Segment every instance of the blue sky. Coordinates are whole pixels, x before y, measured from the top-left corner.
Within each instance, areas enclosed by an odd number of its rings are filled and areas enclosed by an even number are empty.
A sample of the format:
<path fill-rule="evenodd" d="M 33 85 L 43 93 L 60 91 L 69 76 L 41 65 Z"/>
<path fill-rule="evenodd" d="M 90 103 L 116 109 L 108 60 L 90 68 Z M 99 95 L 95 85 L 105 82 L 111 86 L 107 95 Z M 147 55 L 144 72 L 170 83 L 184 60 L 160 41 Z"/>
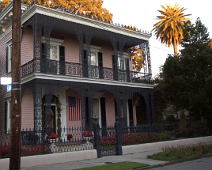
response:
<path fill-rule="evenodd" d="M 197 1 L 197 0 L 193 1 L 189 0 L 180 0 L 176 1 L 172 0 L 142 0 L 104 0 L 103 7 L 107 8 L 113 15 L 113 22 L 117 23 L 135 26 L 136 27 L 142 30 L 151 31 L 154 25 L 157 21 L 155 17 L 161 14 L 156 10 L 162 9 L 160 5 L 166 6 L 166 2 L 167 3 L 174 6 L 177 3 L 182 7 L 186 8 L 184 14 L 193 14 L 189 17 L 193 23 L 194 23 L 199 16 L 202 22 L 208 29 L 210 33 L 210 37 L 212 38 L 212 23 L 211 19 L 212 1 L 206 0 Z M 153 35 L 150 39 L 150 51 L 152 67 L 153 77 L 159 73 L 159 66 L 163 65 L 168 55 L 174 53 L 173 47 L 165 47 L 165 44 L 161 44 L 159 40 L 156 40 L 156 37 Z"/>

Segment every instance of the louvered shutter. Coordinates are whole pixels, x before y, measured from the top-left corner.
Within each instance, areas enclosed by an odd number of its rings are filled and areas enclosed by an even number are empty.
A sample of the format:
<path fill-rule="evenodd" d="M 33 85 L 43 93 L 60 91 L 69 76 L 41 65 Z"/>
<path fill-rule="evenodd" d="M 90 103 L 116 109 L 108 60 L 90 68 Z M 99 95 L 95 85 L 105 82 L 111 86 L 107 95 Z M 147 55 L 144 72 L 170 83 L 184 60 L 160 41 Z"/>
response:
<path fill-rule="evenodd" d="M 99 74 L 99 78 L 101 79 L 105 78 L 103 76 L 103 62 L 102 53 L 100 52 L 98 52 L 98 60 Z"/>
<path fill-rule="evenodd" d="M 7 45 L 6 50 L 6 73 L 8 73 L 8 49 L 9 49 Z"/>
<path fill-rule="evenodd" d="M 127 81 L 130 82 L 130 73 L 129 62 L 129 58 L 126 58 L 126 71 L 127 77 Z"/>
<path fill-rule="evenodd" d="M 86 50 L 84 50 L 83 63 L 83 75 L 84 77 L 88 77 L 88 65 L 87 58 L 87 54 Z"/>
<path fill-rule="evenodd" d="M 64 46 L 60 46 L 59 50 L 60 56 L 59 55 L 60 69 L 60 74 L 65 75 L 65 47 Z"/>

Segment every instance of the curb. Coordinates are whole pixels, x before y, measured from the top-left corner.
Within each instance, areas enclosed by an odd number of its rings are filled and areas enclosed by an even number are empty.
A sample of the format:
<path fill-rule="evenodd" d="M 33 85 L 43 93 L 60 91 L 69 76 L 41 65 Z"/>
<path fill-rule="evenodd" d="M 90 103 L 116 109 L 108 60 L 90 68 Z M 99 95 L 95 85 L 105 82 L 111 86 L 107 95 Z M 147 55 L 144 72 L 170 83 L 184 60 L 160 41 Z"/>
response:
<path fill-rule="evenodd" d="M 166 163 L 159 164 L 146 167 L 142 168 L 134 169 L 137 170 L 143 170 L 148 169 L 161 167 L 170 165 L 184 162 L 195 160 L 209 157 L 212 157 L 212 154 L 206 154 L 208 155 L 196 156 L 198 157 L 188 158 L 184 159 L 170 162 Z"/>

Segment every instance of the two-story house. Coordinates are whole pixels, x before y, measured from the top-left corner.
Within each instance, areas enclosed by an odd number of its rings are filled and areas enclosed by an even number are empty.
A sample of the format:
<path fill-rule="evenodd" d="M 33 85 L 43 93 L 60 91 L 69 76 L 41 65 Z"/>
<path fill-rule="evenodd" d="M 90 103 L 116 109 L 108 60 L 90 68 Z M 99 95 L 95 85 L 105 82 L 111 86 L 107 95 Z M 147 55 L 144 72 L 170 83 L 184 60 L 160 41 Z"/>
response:
<path fill-rule="evenodd" d="M 41 130 L 50 127 L 54 131 L 59 126 L 67 128 L 72 126 L 85 128 L 92 126 L 92 117 L 97 117 L 100 125 L 100 127 L 113 126 L 115 122 L 115 117 L 119 117 L 123 126 L 129 126 L 136 125 L 136 108 L 134 103 L 135 97 L 135 93 L 140 93 L 145 100 L 147 113 L 148 123 L 155 123 L 154 108 L 153 83 L 151 85 L 151 64 L 149 48 L 149 40 L 151 34 L 144 32 L 131 30 L 116 24 L 112 24 L 80 16 L 75 14 L 38 5 L 29 6 L 22 4 L 22 11 L 21 22 L 22 26 L 21 39 L 21 96 L 22 100 L 21 109 L 21 125 L 23 129 L 30 128 L 37 130 Z M 11 2 L 0 14 L 0 54 L 1 64 L 0 71 L 1 77 L 11 77 L 12 25 L 13 5 Z M 10 130 L 11 100 L 11 92 L 7 92 L 6 86 L 2 86 L 0 100 L 0 129 Z M 132 65 L 132 60 L 129 48 L 139 45 L 145 53 L 146 57 L 142 73 L 134 71 Z"/>

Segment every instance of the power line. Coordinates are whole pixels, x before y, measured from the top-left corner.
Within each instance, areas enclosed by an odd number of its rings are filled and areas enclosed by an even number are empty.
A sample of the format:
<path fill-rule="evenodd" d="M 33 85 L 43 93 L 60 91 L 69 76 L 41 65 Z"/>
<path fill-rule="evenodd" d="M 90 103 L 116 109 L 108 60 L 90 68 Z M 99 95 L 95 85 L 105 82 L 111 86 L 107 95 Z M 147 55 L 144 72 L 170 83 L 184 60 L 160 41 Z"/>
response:
<path fill-rule="evenodd" d="M 172 52 L 173 54 L 173 51 L 168 50 L 157 47 L 153 46 L 150 45 L 150 47 L 156 48 L 164 51 Z"/>

